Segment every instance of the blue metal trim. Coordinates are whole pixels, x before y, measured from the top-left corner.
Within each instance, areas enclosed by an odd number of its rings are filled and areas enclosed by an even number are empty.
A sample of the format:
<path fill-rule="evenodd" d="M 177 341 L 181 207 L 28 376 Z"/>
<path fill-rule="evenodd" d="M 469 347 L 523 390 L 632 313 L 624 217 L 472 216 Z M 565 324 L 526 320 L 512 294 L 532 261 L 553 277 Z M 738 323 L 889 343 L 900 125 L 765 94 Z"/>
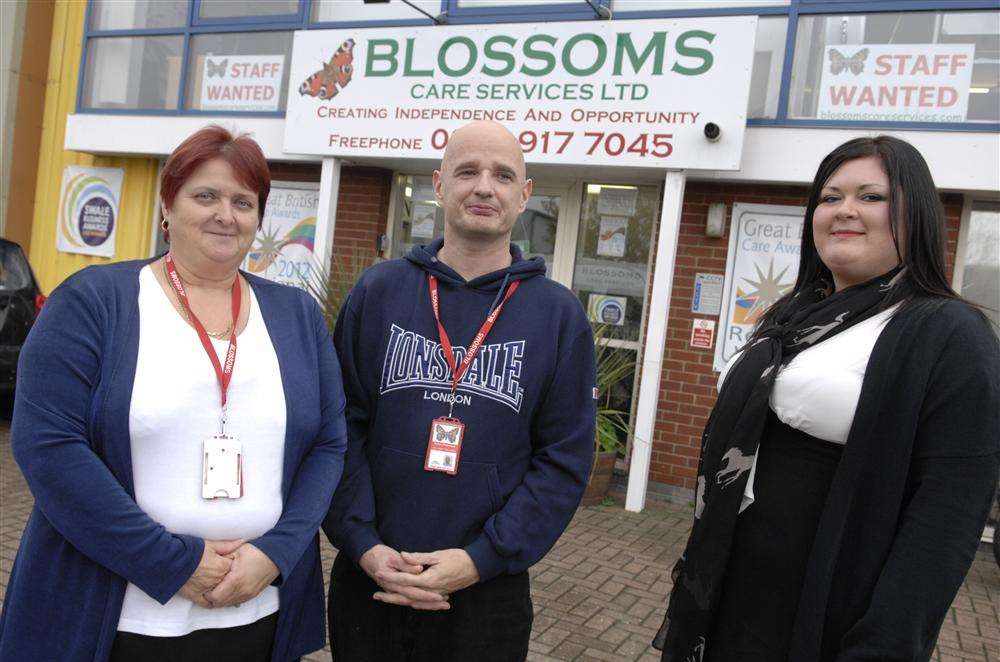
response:
<path fill-rule="evenodd" d="M 768 6 L 766 7 L 752 7 L 746 8 L 740 7 L 724 8 L 720 7 L 714 8 L 666 10 L 643 10 L 615 12 L 612 20 L 621 20 L 659 18 L 705 17 L 720 16 L 757 15 L 763 16 L 784 15 L 789 13 L 789 6 Z"/>
<path fill-rule="evenodd" d="M 786 28 L 786 38 L 779 89 L 779 95 L 777 109 L 777 119 L 782 122 L 787 116 L 787 109 L 790 92 L 790 82 L 793 64 L 798 22 L 798 2 L 793 2 L 788 15 L 788 24 Z"/>
<path fill-rule="evenodd" d="M 78 112 L 83 106 L 82 99 L 84 87 L 86 70 L 86 64 L 89 48 L 89 40 L 86 35 L 90 28 L 90 23 L 92 15 L 92 8 L 93 0 L 89 0 L 85 9 L 84 26 L 84 37 L 82 41 L 80 65 L 78 71 L 78 75 L 76 99 L 75 107 Z"/>
<path fill-rule="evenodd" d="M 239 16 L 204 18 L 200 17 L 200 8 L 202 0 L 191 0 L 194 10 L 189 25 L 193 27 L 198 26 L 223 25 L 241 24 L 243 25 L 293 23 L 301 25 L 303 21 L 302 14 L 303 7 L 302 0 L 298 0 L 298 11 L 294 14 L 255 16 Z"/>
<path fill-rule="evenodd" d="M 430 19 L 422 18 L 420 19 L 389 19 L 374 21 L 366 21 L 362 22 L 354 21 L 314 22 L 304 26 L 307 29 L 350 28 L 392 27 L 397 26 L 424 26 L 435 25 Z"/>
<path fill-rule="evenodd" d="M 874 129 L 924 131 L 965 132 L 1000 133 L 1000 123 L 982 122 L 949 123 L 884 121 L 880 122 L 854 121 L 839 121 L 816 119 L 786 119 L 752 118 L 747 120 L 747 126 L 768 126 L 782 128 L 814 128 L 847 129 L 855 128 L 866 129 Z"/>
<path fill-rule="evenodd" d="M 208 111 L 189 109 L 182 111 L 177 111 L 158 109 L 133 109 L 111 108 L 86 108 L 78 110 L 78 114 L 148 116 L 163 117 L 221 116 L 230 117 L 244 117 L 285 118 L 285 110 L 273 111 L 257 111 L 253 112 L 235 111 Z"/>
<path fill-rule="evenodd" d="M 874 0 L 868 3 L 857 0 L 793 0 L 794 4 L 801 5 L 799 13 L 836 13 L 846 11 L 873 11 L 877 12 L 896 11 L 948 11 L 968 9 L 997 9 L 997 0 Z"/>
<path fill-rule="evenodd" d="M 593 10 L 585 1 L 581 0 L 574 4 L 542 4 L 516 7 L 519 16 L 511 16 L 512 7 L 503 5 L 491 7 L 464 8 L 459 5 L 457 0 L 449 0 L 448 15 L 449 23 L 453 22 L 451 18 L 459 18 L 461 23 L 469 23 L 468 18 L 483 17 L 505 17 L 507 22 L 522 22 L 533 19 L 538 20 L 547 20 L 551 16 L 558 20 L 569 20 L 598 19 Z"/>
<path fill-rule="evenodd" d="M 186 30 L 185 26 L 170 28 L 152 28 L 130 29 L 100 30 L 87 31 L 86 36 L 91 38 L 112 37 L 132 37 L 155 36 L 165 36 L 183 34 Z"/>

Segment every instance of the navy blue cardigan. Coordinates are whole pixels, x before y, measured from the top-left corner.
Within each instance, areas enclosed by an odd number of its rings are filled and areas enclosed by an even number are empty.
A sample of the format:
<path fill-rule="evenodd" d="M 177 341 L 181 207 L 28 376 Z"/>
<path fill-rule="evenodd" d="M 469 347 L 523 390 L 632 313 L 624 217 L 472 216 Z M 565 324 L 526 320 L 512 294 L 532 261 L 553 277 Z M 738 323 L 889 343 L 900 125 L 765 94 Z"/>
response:
<path fill-rule="evenodd" d="M 11 575 L 0 620 L 0 659 L 104 661 L 110 656 L 127 580 L 163 604 L 172 597 L 194 572 L 204 551 L 201 538 L 171 533 L 143 512 L 134 501 L 128 420 L 139 342 L 138 275 L 146 260 L 86 268 L 68 279 L 49 298 L 21 353 L 11 435 L 12 450 L 35 499 Z M 331 339 L 317 304 L 304 292 L 245 274 L 254 291 L 278 359 L 287 411 L 282 487 L 283 511 L 275 527 L 252 542 L 279 567 L 280 610 L 272 661 L 290 660 L 322 647 L 325 641 L 324 600 L 317 531 L 342 472 L 346 435 L 341 374 Z"/>

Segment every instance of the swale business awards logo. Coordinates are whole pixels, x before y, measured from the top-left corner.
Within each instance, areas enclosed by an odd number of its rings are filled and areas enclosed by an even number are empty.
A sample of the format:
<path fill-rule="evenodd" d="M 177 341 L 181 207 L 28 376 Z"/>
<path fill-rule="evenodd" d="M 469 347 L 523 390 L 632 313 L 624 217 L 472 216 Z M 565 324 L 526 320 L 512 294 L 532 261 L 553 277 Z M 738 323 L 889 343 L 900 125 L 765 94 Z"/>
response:
<path fill-rule="evenodd" d="M 57 220 L 57 248 L 62 251 L 110 257 L 114 255 L 114 243 L 123 170 L 115 168 L 93 168 L 77 166 L 67 166 L 64 172 L 62 192 Z"/>

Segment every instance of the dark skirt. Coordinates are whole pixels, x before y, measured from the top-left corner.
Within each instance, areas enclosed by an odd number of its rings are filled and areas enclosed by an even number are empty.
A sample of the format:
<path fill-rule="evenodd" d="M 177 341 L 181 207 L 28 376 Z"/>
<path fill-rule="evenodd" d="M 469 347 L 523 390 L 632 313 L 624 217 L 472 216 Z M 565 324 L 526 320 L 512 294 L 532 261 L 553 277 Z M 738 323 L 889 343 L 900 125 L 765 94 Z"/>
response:
<path fill-rule="evenodd" d="M 731 552 L 724 579 L 719 607 L 705 660 L 709 662 L 786 662 L 791 636 L 804 578 L 818 523 L 844 446 L 818 439 L 784 424 L 771 412 L 760 444 L 754 486 L 755 500 L 738 518 Z"/>

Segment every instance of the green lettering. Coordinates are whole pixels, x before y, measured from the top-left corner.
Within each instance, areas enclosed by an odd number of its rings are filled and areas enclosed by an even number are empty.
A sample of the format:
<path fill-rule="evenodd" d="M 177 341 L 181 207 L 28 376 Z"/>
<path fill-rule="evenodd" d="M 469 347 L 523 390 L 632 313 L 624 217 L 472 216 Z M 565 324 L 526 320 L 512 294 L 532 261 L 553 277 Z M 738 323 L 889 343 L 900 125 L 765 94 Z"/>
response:
<path fill-rule="evenodd" d="M 433 76 L 434 72 L 433 69 L 417 69 L 413 68 L 413 55 L 415 38 L 410 37 L 406 41 L 406 46 L 404 60 L 404 67 L 403 76 Z"/>
<path fill-rule="evenodd" d="M 545 66 L 538 68 L 532 68 L 525 65 L 521 65 L 520 72 L 526 75 L 533 76 L 544 76 L 550 74 L 554 69 L 556 65 L 556 57 L 551 53 L 533 48 L 534 44 L 538 42 L 543 42 L 551 45 L 555 45 L 557 41 L 555 37 L 543 34 L 535 34 L 524 41 L 523 51 L 525 56 L 529 59 L 545 62 Z"/>
<path fill-rule="evenodd" d="M 366 76 L 391 76 L 395 73 L 398 66 L 396 59 L 398 51 L 398 42 L 393 39 L 369 39 L 368 43 L 366 67 Z M 376 60 L 380 60 L 389 63 L 387 67 L 383 69 L 376 70 L 372 67 Z M 387 51 L 380 53 L 376 51 L 381 47 L 387 47 Z"/>
<path fill-rule="evenodd" d="M 630 33 L 617 33 L 613 75 L 620 76 L 623 72 L 623 59 L 627 56 L 634 72 L 638 74 L 648 58 L 655 50 L 652 75 L 662 75 L 665 50 L 665 40 L 667 31 L 654 33 L 651 39 L 641 54 L 638 55 Z"/>
<path fill-rule="evenodd" d="M 707 49 L 689 47 L 686 43 L 689 38 L 703 39 L 709 43 L 713 41 L 715 34 L 700 30 L 694 30 L 683 33 L 678 39 L 675 46 L 678 55 L 702 59 L 702 65 L 693 68 L 682 65 L 678 62 L 673 63 L 672 70 L 680 74 L 693 76 L 703 74 L 712 67 L 714 60 L 712 53 Z"/>
<path fill-rule="evenodd" d="M 564 68 L 569 74 L 577 76 L 588 76 L 598 71 L 605 63 L 607 56 L 607 47 L 603 40 L 599 35 L 591 33 L 582 33 L 573 36 L 566 43 L 562 52 L 562 63 Z M 591 66 L 584 68 L 577 68 L 572 61 L 571 54 L 574 47 L 582 41 L 591 41 L 597 48 L 597 56 L 594 62 Z"/>
<path fill-rule="evenodd" d="M 448 39 L 443 43 L 438 53 L 438 67 L 441 72 L 448 76 L 458 77 L 466 75 L 472 70 L 476 63 L 477 59 L 477 49 L 475 44 L 470 38 L 462 36 L 457 36 Z M 464 67 L 457 69 L 453 69 L 447 64 L 446 57 L 448 49 L 454 44 L 462 44 L 468 49 L 468 60 Z"/>
<path fill-rule="evenodd" d="M 495 68 L 484 65 L 481 72 L 486 75 L 499 77 L 508 75 L 515 69 L 515 58 L 511 53 L 499 51 L 494 48 L 495 43 L 502 43 L 512 47 L 516 44 L 516 40 L 511 37 L 502 35 L 489 38 L 484 44 L 484 57 L 488 59 L 501 61 L 506 63 L 504 67 L 500 68 Z"/>

